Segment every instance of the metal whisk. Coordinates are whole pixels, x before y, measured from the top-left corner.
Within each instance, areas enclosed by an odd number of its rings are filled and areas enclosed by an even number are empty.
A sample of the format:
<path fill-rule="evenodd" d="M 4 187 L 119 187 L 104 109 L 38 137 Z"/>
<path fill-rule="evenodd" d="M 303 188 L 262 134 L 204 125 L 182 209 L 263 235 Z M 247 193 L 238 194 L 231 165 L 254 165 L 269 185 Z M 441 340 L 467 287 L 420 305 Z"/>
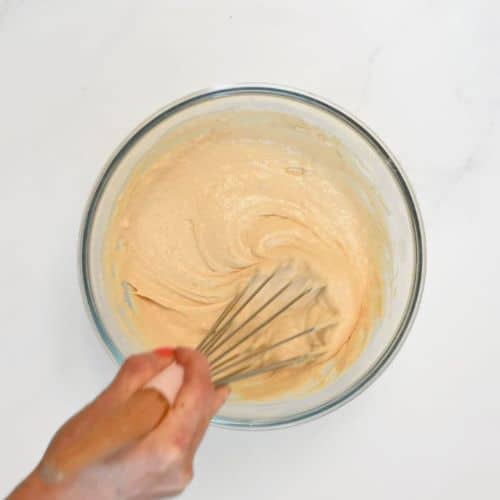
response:
<path fill-rule="evenodd" d="M 279 304 L 285 297 L 285 292 L 297 283 L 295 279 L 290 279 L 261 304 L 255 305 L 263 294 L 271 289 L 270 285 L 279 272 L 279 268 L 268 276 L 252 291 L 252 285 L 256 279 L 251 280 L 245 289 L 241 292 L 227 305 L 204 338 L 197 347 L 199 351 L 206 355 L 209 361 L 214 385 L 218 387 L 265 373 L 290 367 L 313 361 L 321 356 L 324 352 L 313 352 L 266 364 L 255 366 L 255 362 L 265 354 L 296 339 L 316 332 L 331 325 L 310 327 L 274 343 L 253 349 L 244 349 L 245 345 L 272 322 L 304 297 L 318 292 L 322 289 L 309 286 L 304 286 L 300 291 L 285 299 L 283 304 Z M 253 310 L 244 319 L 240 319 L 244 310 L 250 310 L 253 304 Z M 259 319 L 260 314 L 264 312 L 268 313 L 266 317 Z M 279 307 L 275 311 L 270 313 L 272 306 Z M 257 324 L 252 326 L 254 319 L 258 319 Z M 239 348 L 244 352 L 234 352 Z M 245 327 L 249 327 L 249 331 L 245 331 Z"/>

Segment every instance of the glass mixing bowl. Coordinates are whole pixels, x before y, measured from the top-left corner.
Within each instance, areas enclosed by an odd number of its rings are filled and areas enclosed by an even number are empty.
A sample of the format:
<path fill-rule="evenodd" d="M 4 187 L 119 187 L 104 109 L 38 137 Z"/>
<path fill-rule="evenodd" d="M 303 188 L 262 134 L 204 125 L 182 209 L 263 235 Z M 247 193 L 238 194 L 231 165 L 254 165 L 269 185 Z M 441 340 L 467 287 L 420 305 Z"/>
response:
<path fill-rule="evenodd" d="M 270 402 L 254 402 L 228 401 L 213 420 L 214 424 L 234 428 L 269 428 L 289 425 L 318 417 L 343 405 L 364 390 L 380 374 L 397 352 L 408 333 L 416 313 L 423 286 L 425 263 L 425 252 L 422 222 L 415 199 L 408 182 L 395 158 L 374 134 L 352 116 L 327 101 L 300 91 L 268 85 L 240 85 L 196 93 L 180 100 L 161 110 L 142 124 L 120 145 L 106 165 L 95 187 L 84 215 L 81 238 L 80 265 L 84 298 L 93 321 L 102 340 L 117 362 L 121 363 L 125 357 L 139 349 L 123 331 L 106 294 L 102 256 L 105 231 L 115 203 L 134 168 L 145 154 L 177 125 L 187 120 L 194 120 L 212 112 L 246 109 L 276 111 L 292 115 L 322 130 L 327 135 L 336 137 L 350 152 L 356 165 L 378 193 L 387 210 L 386 219 L 392 256 L 385 283 L 385 311 L 360 358 L 339 376 L 318 392 L 300 397 L 289 397 Z"/>

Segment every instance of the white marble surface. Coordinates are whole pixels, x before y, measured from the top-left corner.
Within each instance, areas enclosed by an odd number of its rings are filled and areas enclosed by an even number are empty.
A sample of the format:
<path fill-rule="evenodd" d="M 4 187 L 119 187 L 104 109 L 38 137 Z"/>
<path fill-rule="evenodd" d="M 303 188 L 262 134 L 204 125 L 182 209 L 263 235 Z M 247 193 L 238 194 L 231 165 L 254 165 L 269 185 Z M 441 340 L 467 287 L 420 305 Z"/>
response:
<path fill-rule="evenodd" d="M 295 86 L 325 96 L 356 114 L 379 134 L 400 159 L 415 188 L 422 209 L 428 237 L 428 275 L 422 306 L 410 337 L 392 365 L 369 390 L 342 409 L 315 422 L 282 431 L 243 433 L 211 428 L 197 457 L 194 480 L 184 499 L 417 499 L 499 499 L 498 469 L 500 452 L 500 303 L 499 170 L 500 142 L 500 3 L 493 1 L 468 0 L 416 1 L 200 1 L 0 0 L 0 315 L 2 322 L 0 377 L 0 497 L 33 467 L 55 429 L 108 382 L 116 370 L 95 336 L 85 314 L 78 285 L 76 259 L 78 230 L 83 206 L 97 173 L 114 147 L 139 121 L 172 99 L 213 84 L 246 81 L 267 81 Z"/>

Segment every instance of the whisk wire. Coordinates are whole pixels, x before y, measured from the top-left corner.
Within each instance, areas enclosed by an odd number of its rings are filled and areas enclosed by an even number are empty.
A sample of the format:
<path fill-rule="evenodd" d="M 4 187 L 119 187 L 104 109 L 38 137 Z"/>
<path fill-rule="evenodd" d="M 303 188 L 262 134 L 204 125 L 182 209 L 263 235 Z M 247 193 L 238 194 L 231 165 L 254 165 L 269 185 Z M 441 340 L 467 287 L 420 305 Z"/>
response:
<path fill-rule="evenodd" d="M 239 325 L 231 332 L 225 336 L 220 338 L 211 348 L 206 351 L 206 355 L 209 356 L 215 352 L 221 345 L 225 343 L 232 338 L 265 309 L 281 295 L 285 291 L 289 288 L 292 282 L 290 281 L 278 290 L 274 295 L 258 308 L 255 312 L 250 315 Z"/>
<path fill-rule="evenodd" d="M 243 334 L 243 329 L 274 303 L 297 281 L 292 279 L 282 286 L 237 325 L 233 325 L 242 312 L 271 281 L 277 274 L 281 267 L 278 267 L 268 276 L 246 297 L 255 280 L 256 276 L 251 279 L 244 289 L 231 300 L 223 310 L 197 348 L 201 352 L 207 356 L 210 364 L 213 383 L 217 387 L 262 374 L 314 361 L 325 352 L 313 352 L 296 356 L 283 360 L 256 366 L 257 360 L 269 352 L 297 339 L 332 325 L 328 325 L 323 327 L 313 326 L 271 344 L 255 348 L 248 347 L 241 352 L 234 352 L 297 302 L 303 297 L 310 293 L 321 289 L 309 287 L 297 294 L 289 300 L 275 312 L 250 329 L 248 333 Z M 241 332 L 240 337 L 235 336 Z"/>
<path fill-rule="evenodd" d="M 230 302 L 227 308 L 225 308 L 221 316 L 217 322 L 218 323 L 216 327 L 211 329 L 211 334 L 206 336 L 212 338 L 206 343 L 202 352 L 208 354 L 213 345 L 220 339 L 225 331 L 229 328 L 236 317 L 248 304 L 264 287 L 274 277 L 278 270 L 277 268 L 271 275 L 267 277 L 247 299 L 243 303 L 225 323 L 223 323 L 225 318 L 247 292 L 249 289 L 256 276 L 252 278 L 242 292 L 237 295 L 234 300 Z"/>
<path fill-rule="evenodd" d="M 212 368 L 212 375 L 215 376 L 243 362 L 262 355 L 279 347 L 295 339 L 313 332 L 318 328 L 314 327 L 311 327 L 277 342 L 246 354 L 245 353 L 234 355 L 216 364 Z"/>
<path fill-rule="evenodd" d="M 203 353 L 205 349 L 205 347 L 209 342 L 219 327 L 241 296 L 241 293 L 232 299 L 226 306 L 222 312 L 218 317 L 206 335 L 198 345 L 196 349 Z"/>
<path fill-rule="evenodd" d="M 259 375 L 263 373 L 270 372 L 281 369 L 287 368 L 307 362 L 310 362 L 318 358 L 324 354 L 324 351 L 300 355 L 270 364 L 269 365 L 253 369 L 246 371 L 247 367 L 243 369 L 238 370 L 227 375 L 214 380 L 213 384 L 216 387 L 227 385 L 234 382 Z"/>
<path fill-rule="evenodd" d="M 245 336 L 214 359 L 210 362 L 214 363 L 218 361 L 231 352 L 243 343 L 252 337 L 288 309 L 295 303 L 307 294 L 311 292 L 313 288 L 309 288 L 299 294 L 290 301 L 267 319 L 261 323 L 247 334 Z M 271 303 L 271 300 L 267 302 Z"/>

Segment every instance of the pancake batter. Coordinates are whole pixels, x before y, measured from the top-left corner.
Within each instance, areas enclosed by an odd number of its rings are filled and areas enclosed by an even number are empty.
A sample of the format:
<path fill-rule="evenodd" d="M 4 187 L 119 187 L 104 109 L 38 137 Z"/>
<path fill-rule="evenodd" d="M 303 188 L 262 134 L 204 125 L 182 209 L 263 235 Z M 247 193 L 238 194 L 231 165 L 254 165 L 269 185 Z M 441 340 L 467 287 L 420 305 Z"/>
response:
<path fill-rule="evenodd" d="M 339 143 L 296 118 L 272 112 L 238 111 L 213 115 L 178 126 L 166 136 L 136 168 L 118 201 L 106 235 L 105 258 L 109 294 L 127 329 L 141 348 L 182 345 L 196 346 L 224 307 L 257 272 L 270 272 L 281 264 L 299 278 L 309 279 L 318 289 L 312 298 L 299 304 L 265 330 L 257 342 L 273 342 L 313 325 L 326 326 L 322 330 L 297 340 L 271 353 L 266 361 L 277 360 L 308 352 L 321 351 L 324 355 L 313 363 L 237 383 L 233 389 L 238 396 L 247 399 L 269 399 L 288 393 L 314 390 L 343 370 L 359 356 L 383 309 L 383 279 L 388 246 L 381 204 L 353 160 Z"/>

